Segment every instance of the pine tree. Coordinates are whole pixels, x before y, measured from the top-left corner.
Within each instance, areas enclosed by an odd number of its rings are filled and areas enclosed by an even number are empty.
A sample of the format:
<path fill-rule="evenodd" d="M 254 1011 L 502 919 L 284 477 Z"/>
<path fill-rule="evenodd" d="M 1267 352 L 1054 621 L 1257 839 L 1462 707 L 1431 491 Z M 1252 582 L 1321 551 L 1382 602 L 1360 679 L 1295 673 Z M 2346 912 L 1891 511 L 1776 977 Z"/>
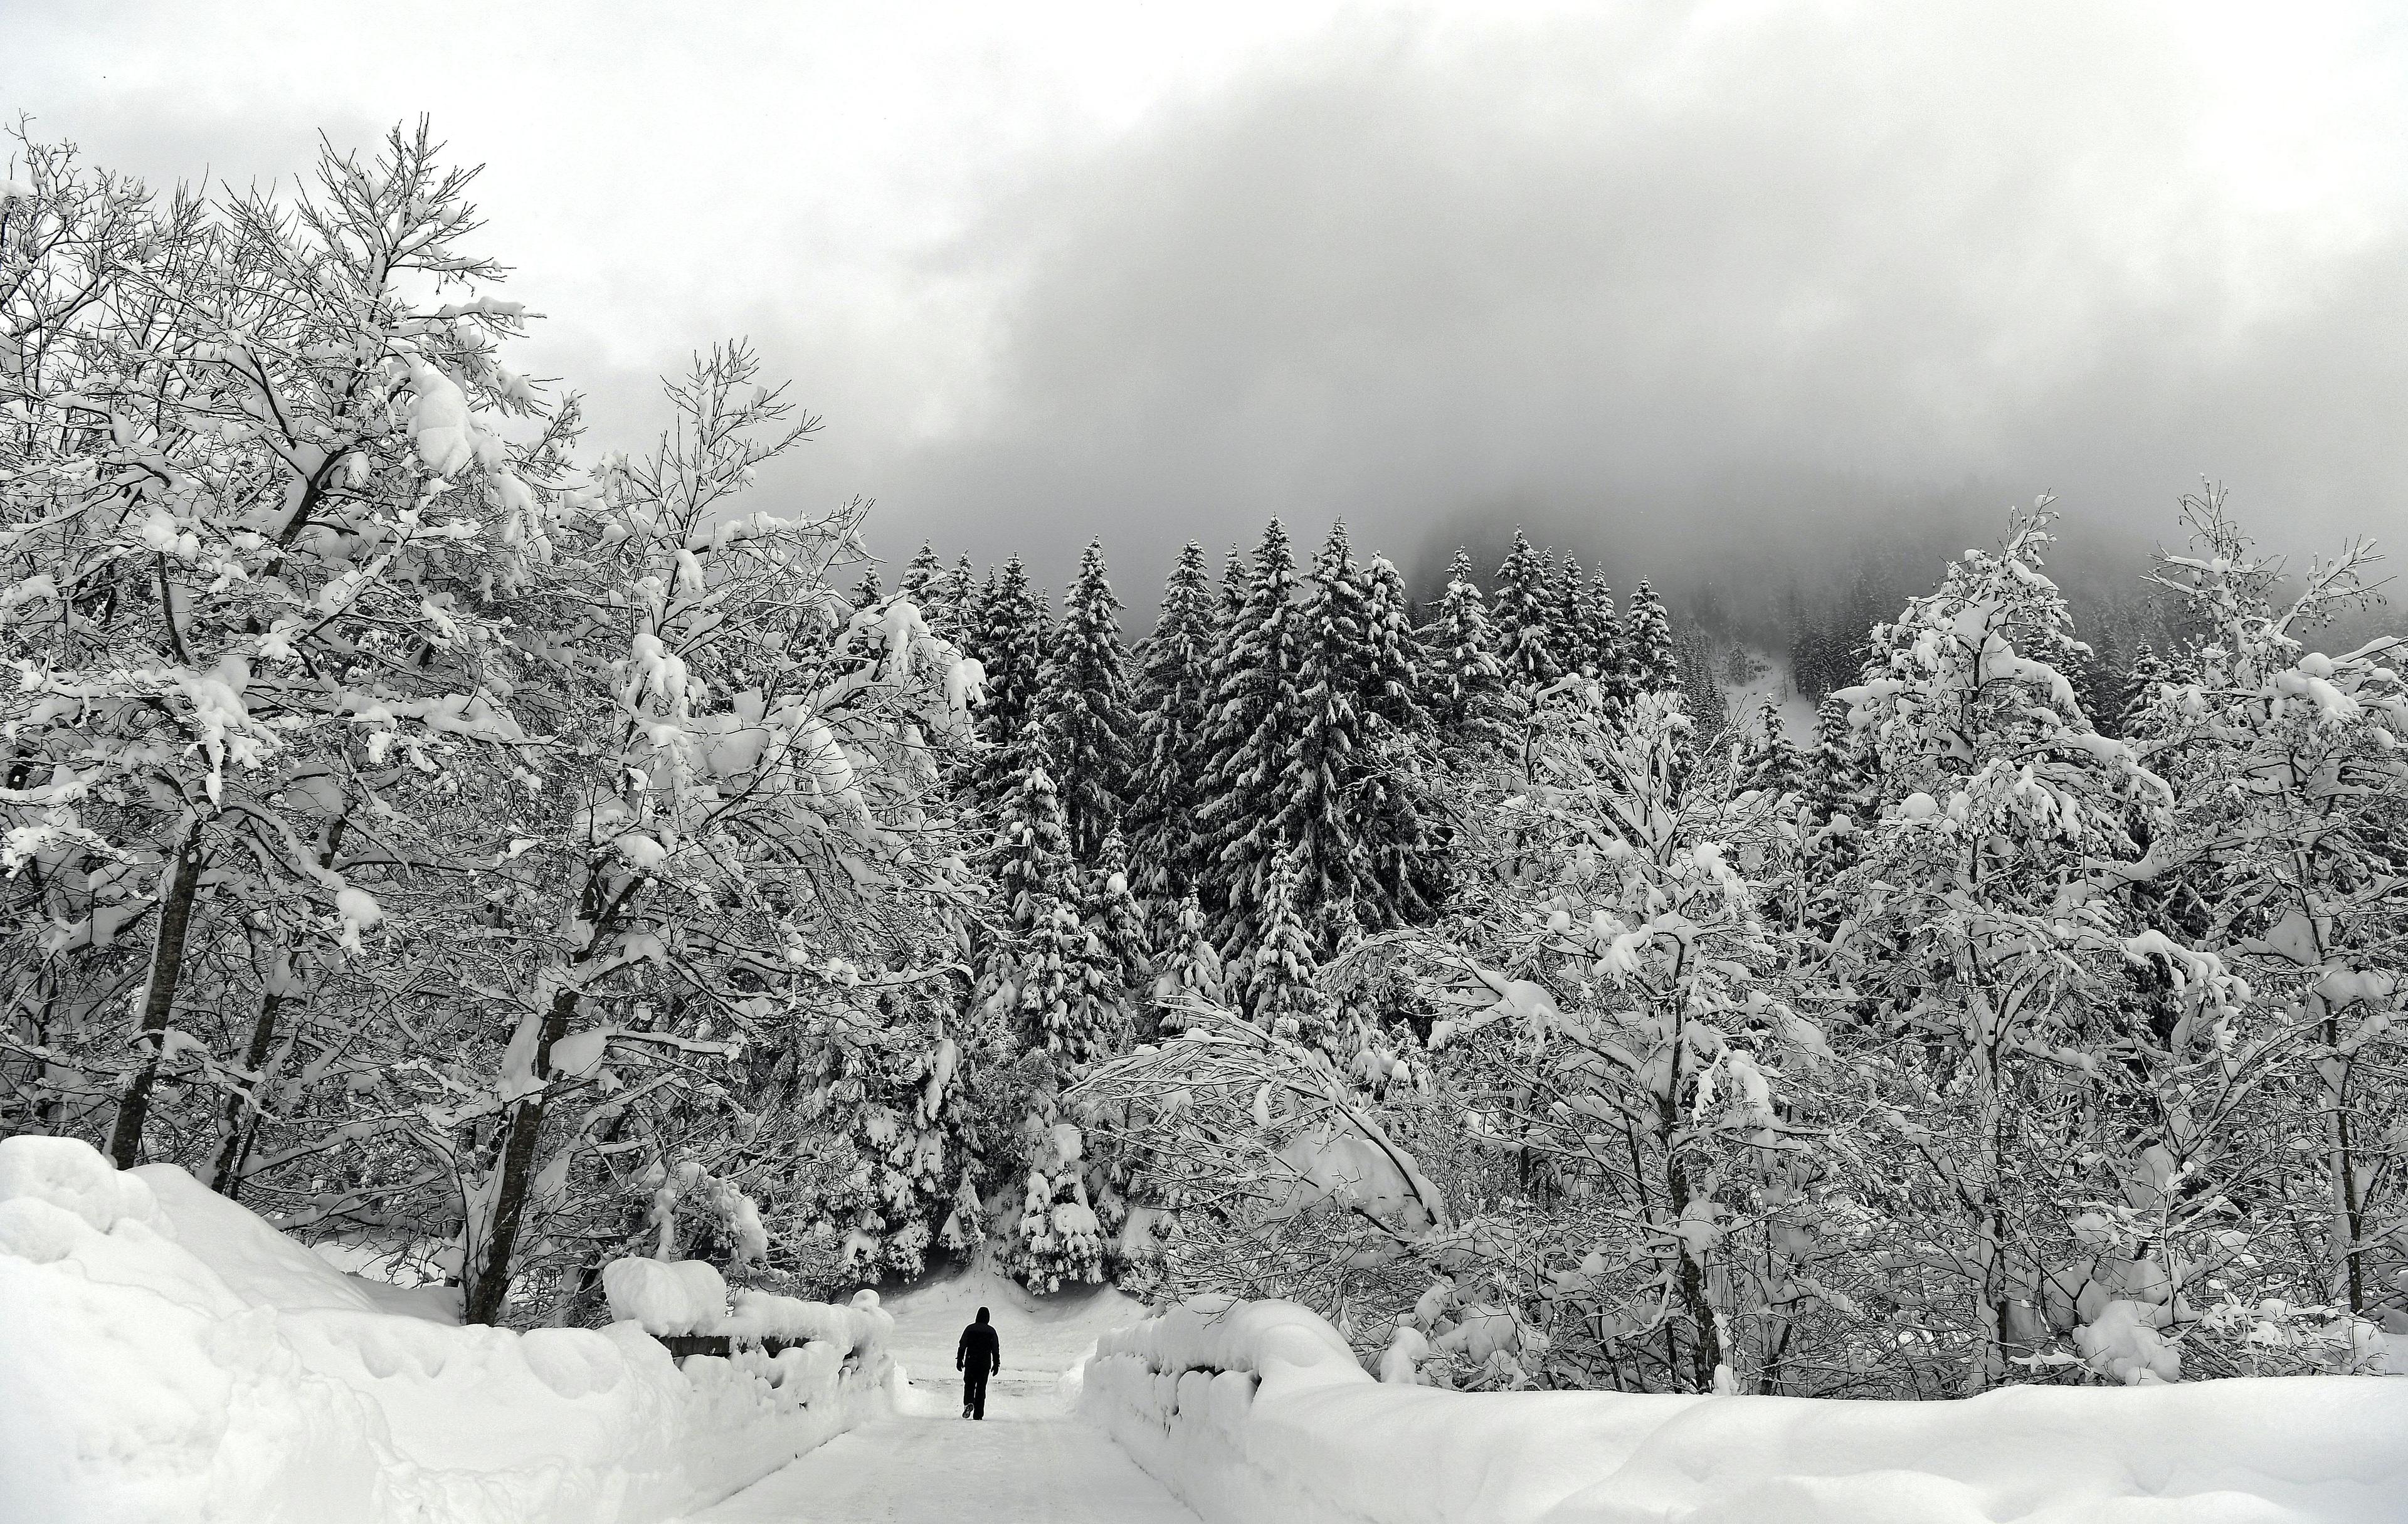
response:
<path fill-rule="evenodd" d="M 883 601 L 884 595 L 877 567 L 873 563 L 867 569 L 860 582 L 856 585 L 851 596 L 854 609 L 868 609 Z"/>
<path fill-rule="evenodd" d="M 1360 920 L 1364 913 L 1354 902 L 1370 888 L 1371 865 L 1355 813 L 1351 783 L 1367 742 L 1360 685 L 1369 656 L 1365 625 L 1365 587 L 1341 523 L 1336 525 L 1315 558 L 1301 616 L 1295 741 L 1275 760 L 1279 774 L 1272 833 L 1295 875 L 1294 905 L 1318 945 L 1335 919 Z"/>
<path fill-rule="evenodd" d="M 1658 691 L 1679 688 L 1679 665 L 1666 608 L 1646 579 L 1640 581 L 1624 619 L 1623 638 L 1628 677 L 1640 691 Z"/>
<path fill-rule="evenodd" d="M 1169 1031 L 1174 1023 L 1184 1025 L 1179 1010 L 1192 1005 L 1218 1005 L 1225 998 L 1226 969 L 1208 933 L 1199 899 L 1191 891 L 1178 902 L 1169 936 L 1157 961 L 1153 986 L 1154 1025 L 1156 1035 Z"/>
<path fill-rule="evenodd" d="M 1090 542 L 1066 598 L 1063 620 L 1044 662 L 1039 716 L 1048 760 L 1055 771 L 1073 855 L 1082 863 L 1094 863 L 1105 838 L 1118 829 L 1130 762 L 1130 717 L 1117 614 L 1120 605 L 1111 590 L 1100 542 Z"/>
<path fill-rule="evenodd" d="M 1223 643 L 1214 677 L 1214 703 L 1206 730 L 1207 767 L 1197 811 L 1209 845 L 1199 880 L 1215 935 L 1226 955 L 1251 947 L 1281 841 L 1278 834 L 1284 766 L 1301 738 L 1300 685 L 1304 635 L 1295 596 L 1295 562 L 1285 530 L 1276 519 L 1267 527 L 1249 572 L 1224 584 L 1242 589 L 1246 597 Z"/>
<path fill-rule="evenodd" d="M 958 614 L 947 595 L 949 577 L 931 542 L 925 541 L 907 565 L 900 585 L 901 594 L 913 603 L 932 630 L 942 633 L 953 627 Z"/>
<path fill-rule="evenodd" d="M 1834 698 L 1825 698 L 1818 706 L 1811 769 L 1815 815 L 1827 823 L 1838 814 L 1847 814 L 1859 827 L 1869 819 L 1876 801 L 1869 772 L 1869 762 L 1861 739 L 1852 731 L 1847 715 L 1848 705 Z"/>
<path fill-rule="evenodd" d="M 1255 567 L 1236 544 L 1232 544 L 1226 555 L 1225 565 L 1220 586 L 1220 620 L 1224 629 L 1234 628 L 1254 598 L 1256 577 Z"/>
<path fill-rule="evenodd" d="M 1614 598 L 1601 573 L 1592 576 L 1584 604 L 1584 633 L 1588 650 L 1588 664 L 1599 684 L 1601 694 L 1610 709 L 1624 706 L 1636 691 L 1629 681 L 1628 665 Z"/>
<path fill-rule="evenodd" d="M 1010 789 L 1000 809 L 996 833 L 993 873 L 1009 928 L 1025 932 L 1036 924 L 1046 899 L 1065 896 L 1071 848 L 1062 809 L 1049 769 L 1045 767 L 1037 731 L 1032 725 L 1009 751 L 1014 762 Z"/>
<path fill-rule="evenodd" d="M 1428 790 L 1434 723 L 1425 705 L 1420 647 L 1411 629 L 1410 598 L 1399 572 L 1385 557 L 1375 555 L 1363 573 L 1365 652 L 1358 680 L 1359 707 L 1366 725 L 1349 782 L 1364 847 L 1370 863 L 1371 905 L 1377 908 L 1376 929 L 1426 921 L 1443 896 L 1446 877 L 1444 841 Z"/>
<path fill-rule="evenodd" d="M 1030 587 L 1022 560 L 1015 554 L 1003 564 L 984 600 L 976 647 L 985 673 L 985 695 L 978 715 L 977 732 L 985 748 L 979 773 L 982 792 L 992 800 L 1011 787 L 1017 768 L 1016 749 L 1042 712 L 1041 685 L 1050 619 L 1043 596 Z"/>
<path fill-rule="evenodd" d="M 1095 866 L 1085 875 L 1086 891 L 1082 914 L 1109 961 L 1111 982 L 1119 991 L 1123 1009 L 1122 1031 L 1135 1030 L 1137 1007 L 1146 999 L 1153 975 L 1152 943 L 1143 910 L 1132 887 L 1127 849 L 1121 836 L 1113 832 L 1100 845 Z"/>
<path fill-rule="evenodd" d="M 2147 640 L 2136 644 L 2134 656 L 2124 681 L 2114 717 L 2115 734 L 2128 738 L 2142 738 L 2153 734 L 2151 711 L 2161 687 L 2172 680 L 2172 672 Z"/>
<path fill-rule="evenodd" d="M 1804 785 L 1808 771 L 1805 759 L 1787 737 L 1779 706 L 1769 696 L 1759 705 L 1755 726 L 1741 751 L 1736 788 L 1777 794 L 1795 792 Z"/>
<path fill-rule="evenodd" d="M 1447 584 L 1433 619 L 1420 630 L 1426 691 L 1431 724 L 1440 745 L 1449 748 L 1478 748 L 1499 742 L 1504 734 L 1502 674 L 1484 596 L 1472 578 L 1469 551 L 1459 548 L 1450 564 Z"/>
<path fill-rule="evenodd" d="M 1567 551 L 1549 584 L 1552 599 L 1550 620 L 1551 646 L 1564 673 L 1596 677 L 1595 654 L 1587 628 L 1586 580 L 1578 557 Z"/>
<path fill-rule="evenodd" d="M 1265 899 L 1261 935 L 1242 963 L 1242 1005 L 1248 1017 L 1278 1036 L 1314 1045 L 1326 1045 L 1334 1033 L 1329 1004 L 1317 986 L 1318 961 L 1312 937 L 1297 904 L 1303 882 L 1302 869 L 1283 853 L 1273 864 Z"/>
<path fill-rule="evenodd" d="M 941 600 L 946 571 L 931 542 L 924 539 L 923 545 L 907 564 L 900 586 L 904 595 L 924 605 Z"/>
<path fill-rule="evenodd" d="M 1200 869 L 1200 840 L 1195 810 L 1202 780 L 1207 719 L 1213 697 L 1212 675 L 1222 625 L 1200 546 L 1192 540 L 1182 551 L 1168 580 L 1154 629 L 1140 648 L 1135 703 L 1138 714 L 1129 795 L 1129 833 L 1139 847 L 1138 887 L 1150 901 L 1166 912 L 1195 887 Z"/>
<path fill-rule="evenodd" d="M 1725 731 L 1728 723 L 1728 713 L 1716 671 L 1710 640 L 1702 630 L 1693 625 L 1681 630 L 1674 642 L 1676 677 L 1684 708 L 1693 724 L 1692 737 L 1699 745 L 1709 744 Z"/>
<path fill-rule="evenodd" d="M 1498 569 L 1493 616 L 1498 659 L 1508 689 L 1526 698 L 1553 683 L 1562 675 L 1562 667 L 1554 651 L 1550 628 L 1552 595 L 1546 585 L 1541 563 L 1522 531 L 1517 528 L 1510 553 Z"/>

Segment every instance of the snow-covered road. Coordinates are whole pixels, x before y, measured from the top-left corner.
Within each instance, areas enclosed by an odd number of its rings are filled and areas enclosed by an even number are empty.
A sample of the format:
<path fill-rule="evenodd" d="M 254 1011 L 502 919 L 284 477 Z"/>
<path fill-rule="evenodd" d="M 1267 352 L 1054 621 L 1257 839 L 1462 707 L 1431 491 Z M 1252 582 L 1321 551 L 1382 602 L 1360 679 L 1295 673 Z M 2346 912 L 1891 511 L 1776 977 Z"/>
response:
<path fill-rule="evenodd" d="M 874 1423 L 837 1438 L 706 1513 L 692 1517 L 691 1524 L 951 1524 L 959 1519 L 998 1524 L 1197 1524 L 1193 1515 L 1094 1428 L 1071 1417 L 1029 1417 L 969 1422 L 953 1417 L 901 1417 Z"/>
<path fill-rule="evenodd" d="M 1137 1319 L 1143 1309 L 1112 1290 L 1079 1290 L 1039 1301 L 1000 1277 L 975 1273 L 927 1284 L 887 1300 L 896 1322 L 890 1347 L 913 1382 L 896 1415 L 839 1436 L 710 1509 L 689 1517 L 687 1524 L 1197 1524 L 1197 1518 L 1096 1429 L 1070 1416 L 1063 1376 L 1084 1358 L 1100 1331 Z M 990 1387 L 986 1421 L 964 1421 L 951 1357 L 961 1329 L 982 1305 L 989 1307 L 1003 1342 L 1004 1368 Z"/>

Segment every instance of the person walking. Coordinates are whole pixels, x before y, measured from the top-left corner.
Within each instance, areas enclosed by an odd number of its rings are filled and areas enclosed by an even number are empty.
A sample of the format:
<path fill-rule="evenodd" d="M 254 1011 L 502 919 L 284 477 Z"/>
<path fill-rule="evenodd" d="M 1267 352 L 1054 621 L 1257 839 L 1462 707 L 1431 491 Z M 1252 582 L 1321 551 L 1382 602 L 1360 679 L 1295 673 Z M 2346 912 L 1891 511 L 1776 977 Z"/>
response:
<path fill-rule="evenodd" d="M 987 1382 L 990 1374 L 1001 1370 L 999 1337 L 990 1319 L 989 1308 L 980 1307 L 974 1322 L 965 1328 L 957 1346 L 956 1368 L 964 1373 L 964 1417 L 983 1420 Z"/>

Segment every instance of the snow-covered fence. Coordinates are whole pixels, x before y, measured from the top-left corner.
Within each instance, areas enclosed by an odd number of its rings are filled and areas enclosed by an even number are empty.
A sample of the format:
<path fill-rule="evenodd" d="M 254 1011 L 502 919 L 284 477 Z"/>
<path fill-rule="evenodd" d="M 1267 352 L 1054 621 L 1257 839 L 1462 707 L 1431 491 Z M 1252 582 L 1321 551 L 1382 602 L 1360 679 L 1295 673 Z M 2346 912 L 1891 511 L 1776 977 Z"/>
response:
<path fill-rule="evenodd" d="M 2070 1521 L 2164 1515 L 2193 1524 L 2235 1524 L 2282 1516 L 2346 1524 L 2397 1520 L 2408 1483 L 2408 1379 L 2299 1377 L 2114 1388 L 2014 1387 L 1958 1403 L 1857 1403 L 1764 1397 L 1531 1392 L 1461 1393 L 1371 1379 L 1328 1324 L 1295 1303 L 1200 1299 L 1105 1336 L 1082 1373 L 1081 1411 L 1211 1524 L 1277 1518 L 1294 1524 L 1598 1524 L 1768 1518 L 1808 1524 L 1890 1520 L 1961 1524 L 2039 1516 Z"/>
<path fill-rule="evenodd" d="M 889 1407 L 888 1317 L 873 1304 L 837 1308 L 740 1294 L 732 1313 L 710 1267 L 632 1261 L 611 1279 L 660 1315 L 671 1286 L 680 1300 L 661 1325 L 701 1320 L 738 1347 L 732 1357 L 675 1360 L 637 1319 L 596 1330 L 463 1327 L 415 1313 L 429 1303 L 341 1273 L 172 1165 L 119 1172 L 89 1146 L 64 1138 L 0 1139 L 0 1517 L 47 1521 L 227 1518 L 368 1524 L 435 1517 L 459 1524 L 646 1524 L 707 1504 Z M 789 1346 L 774 1355 L 744 1346 L 773 1338 Z"/>

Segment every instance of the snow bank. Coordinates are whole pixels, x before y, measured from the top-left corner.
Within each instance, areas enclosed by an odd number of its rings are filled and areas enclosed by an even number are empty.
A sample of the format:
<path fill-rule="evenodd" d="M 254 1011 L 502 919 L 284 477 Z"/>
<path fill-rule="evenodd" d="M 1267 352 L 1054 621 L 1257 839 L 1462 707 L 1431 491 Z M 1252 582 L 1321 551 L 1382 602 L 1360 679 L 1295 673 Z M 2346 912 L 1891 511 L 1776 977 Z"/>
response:
<path fill-rule="evenodd" d="M 1294 1303 L 1200 1299 L 1105 1337 L 1083 1374 L 1080 1410 L 1212 1524 L 1275 1518 L 1297 1524 L 1991 1524 L 1995 1521 L 2233 1524 L 2305 1520 L 2372 1524 L 2408 1517 L 2408 1382 L 2339 1376 L 2244 1380 L 2124 1389 L 2014 1388 L 1960 1403 L 1851 1403 L 1776 1398 L 1525 1392 L 1468 1394 L 1372 1381 L 1328 1324 Z"/>
<path fill-rule="evenodd" d="M 875 1341 L 814 1342 L 769 1360 L 756 1354 L 676 1362 L 637 1325 L 518 1333 L 394 1313 L 384 1298 L 168 1165 L 120 1173 L 86 1145 L 62 1138 L 0 1139 L 0 1518 L 74 1524 L 89 1520 L 439 1520 L 461 1524 L 654 1520 L 716 1500 L 888 1406 L 886 1370 Z"/>

